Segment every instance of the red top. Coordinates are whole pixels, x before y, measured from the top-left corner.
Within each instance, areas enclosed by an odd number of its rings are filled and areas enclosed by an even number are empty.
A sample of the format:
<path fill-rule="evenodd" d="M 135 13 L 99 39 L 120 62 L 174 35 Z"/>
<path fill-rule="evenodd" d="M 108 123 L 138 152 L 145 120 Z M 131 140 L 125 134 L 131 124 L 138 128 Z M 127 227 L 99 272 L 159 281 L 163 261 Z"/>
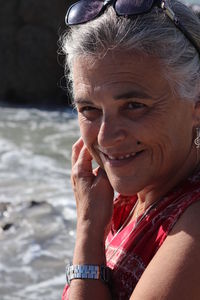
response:
<path fill-rule="evenodd" d="M 200 172 L 195 174 L 183 182 L 169 193 L 152 208 L 146 216 L 146 217 L 141 220 L 133 231 L 132 230 L 135 224 L 135 221 L 129 224 L 112 240 L 113 237 L 117 231 L 125 221 L 134 205 L 137 200 L 137 196 L 129 197 L 120 195 L 115 201 L 114 206 L 114 213 L 112 223 L 112 227 L 107 239 L 106 243 L 111 242 L 106 252 L 107 264 L 112 270 L 112 280 L 110 288 L 112 294 L 112 298 L 116 300 L 125 300 L 129 299 L 136 285 L 145 269 L 179 218 L 191 204 L 200 200 Z M 67 295 L 69 291 L 68 287 L 66 286 L 63 293 L 62 300 L 69 300 Z"/>

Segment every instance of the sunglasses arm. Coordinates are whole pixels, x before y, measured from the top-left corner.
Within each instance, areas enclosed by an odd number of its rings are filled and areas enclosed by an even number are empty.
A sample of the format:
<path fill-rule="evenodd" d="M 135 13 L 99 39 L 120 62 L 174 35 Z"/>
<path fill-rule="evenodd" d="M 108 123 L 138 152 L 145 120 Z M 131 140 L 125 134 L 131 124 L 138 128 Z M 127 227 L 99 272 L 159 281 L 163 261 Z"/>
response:
<path fill-rule="evenodd" d="M 200 56 L 200 52 L 199 47 L 197 43 L 192 36 L 181 23 L 179 19 L 175 14 L 170 7 L 167 6 L 165 1 L 161 1 L 161 3 L 160 5 L 163 10 L 165 13 L 171 20 L 179 29 L 193 45 L 196 49 Z"/>
<path fill-rule="evenodd" d="M 167 15 L 173 22 L 177 22 L 178 20 L 178 19 L 175 14 L 169 6 L 168 8 L 165 2 L 166 1 L 162 1 L 161 3 L 161 7 L 163 10 Z"/>

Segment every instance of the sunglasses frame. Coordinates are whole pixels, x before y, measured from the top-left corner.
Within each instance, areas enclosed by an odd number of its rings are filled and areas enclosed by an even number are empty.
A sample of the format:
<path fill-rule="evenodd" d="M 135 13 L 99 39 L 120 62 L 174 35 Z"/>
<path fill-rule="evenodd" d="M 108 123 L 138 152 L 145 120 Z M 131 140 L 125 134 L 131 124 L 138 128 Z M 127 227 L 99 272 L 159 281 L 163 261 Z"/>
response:
<path fill-rule="evenodd" d="M 86 23 L 95 19 L 101 15 L 103 14 L 107 7 L 107 6 L 112 5 L 117 15 L 120 16 L 128 17 L 141 14 L 146 13 L 152 9 L 152 7 L 156 5 L 162 9 L 163 11 L 169 18 L 173 23 L 184 35 L 187 38 L 197 51 L 200 56 L 200 47 L 190 33 L 186 29 L 183 25 L 180 20 L 175 14 L 171 8 L 167 5 L 165 0 L 156 0 L 152 1 L 150 8 L 140 13 L 134 14 L 133 13 L 129 14 L 120 14 L 117 12 L 115 7 L 117 0 L 108 0 L 102 1 L 103 5 L 100 11 L 93 17 L 88 20 L 82 22 L 76 23 L 71 24 L 68 22 L 70 13 L 72 8 L 84 0 L 79 0 L 71 5 L 67 11 L 66 18 L 65 16 L 65 21 L 66 25 L 71 26 L 80 25 Z"/>
<path fill-rule="evenodd" d="M 102 2 L 103 5 L 100 11 L 93 17 L 85 21 L 84 21 L 73 23 L 68 22 L 70 13 L 73 7 L 77 5 L 82 2 L 84 1 L 82 0 L 80 0 L 74 3 L 68 8 L 67 13 L 65 19 L 65 21 L 66 25 L 70 26 L 79 25 L 86 23 L 93 20 L 103 14 L 107 7 L 107 6 L 112 5 L 115 11 L 118 16 L 125 16 L 127 17 L 133 15 L 137 15 L 141 14 L 146 13 L 151 10 L 152 7 L 158 3 L 156 2 L 162 2 L 158 0 L 152 0 L 152 4 L 151 5 L 147 10 L 143 11 L 140 13 L 132 14 L 134 13 L 127 14 L 129 13 L 123 14 L 119 14 L 116 9 L 115 6 L 117 0 L 108 0 L 100 1 L 98 2 Z"/>

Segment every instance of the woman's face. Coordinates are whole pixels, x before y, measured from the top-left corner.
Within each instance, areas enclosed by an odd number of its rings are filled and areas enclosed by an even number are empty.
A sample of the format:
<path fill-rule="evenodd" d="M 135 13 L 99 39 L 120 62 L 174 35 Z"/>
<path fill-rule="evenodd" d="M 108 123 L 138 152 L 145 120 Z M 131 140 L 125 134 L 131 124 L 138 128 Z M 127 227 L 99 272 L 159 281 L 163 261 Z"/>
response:
<path fill-rule="evenodd" d="M 137 53 L 119 52 L 107 52 L 104 58 L 92 62 L 86 58 L 79 58 L 75 61 L 73 74 L 74 84 L 74 100 L 77 107 L 81 134 L 85 144 L 96 161 L 106 172 L 112 186 L 117 192 L 127 195 L 136 193 L 146 188 L 161 187 L 186 165 L 189 158 L 196 155 L 193 145 L 195 118 L 195 106 L 193 102 L 182 100 L 172 92 L 168 83 L 164 77 L 161 66 L 158 59 Z"/>

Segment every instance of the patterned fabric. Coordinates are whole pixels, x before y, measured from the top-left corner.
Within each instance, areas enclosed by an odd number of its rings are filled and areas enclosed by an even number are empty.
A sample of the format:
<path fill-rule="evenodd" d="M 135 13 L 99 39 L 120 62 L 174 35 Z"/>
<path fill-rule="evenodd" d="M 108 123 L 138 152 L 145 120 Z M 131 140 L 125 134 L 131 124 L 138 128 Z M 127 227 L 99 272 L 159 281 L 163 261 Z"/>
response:
<path fill-rule="evenodd" d="M 184 181 L 159 201 L 139 223 L 133 231 L 132 230 L 135 225 L 135 221 L 129 224 L 115 237 L 114 236 L 117 231 L 127 218 L 133 206 L 137 200 L 136 196 L 130 197 L 119 195 L 114 204 L 114 212 L 112 222 L 112 227 L 105 244 L 110 244 L 106 252 L 107 264 L 112 270 L 112 280 L 110 288 L 112 295 L 112 299 L 117 300 L 128 300 L 141 276 L 147 266 L 157 251 L 164 241 L 170 231 L 187 208 L 192 204 L 200 200 L 200 171 Z M 65 287 L 63 294 L 62 300 L 67 300 L 68 287 Z"/>

